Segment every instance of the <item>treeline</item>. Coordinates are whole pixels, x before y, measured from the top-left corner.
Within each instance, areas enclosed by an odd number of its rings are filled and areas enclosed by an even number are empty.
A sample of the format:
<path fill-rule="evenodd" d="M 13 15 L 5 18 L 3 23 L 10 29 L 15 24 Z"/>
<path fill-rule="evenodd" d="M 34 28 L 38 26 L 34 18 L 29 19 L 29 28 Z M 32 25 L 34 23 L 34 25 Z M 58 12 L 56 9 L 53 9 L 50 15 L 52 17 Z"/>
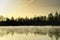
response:
<path fill-rule="evenodd" d="M 39 16 L 31 18 L 25 17 L 27 18 L 20 18 L 20 17 L 16 19 L 15 20 L 13 16 L 11 19 L 7 18 L 4 20 L 0 21 L 0 26 L 22 26 L 20 25 L 25 26 L 26 25 L 27 26 L 31 25 L 32 26 L 42 26 L 49 25 L 56 26 L 60 25 L 60 14 L 57 12 L 55 12 L 54 16 L 53 13 L 48 14 L 48 17 L 44 16 Z M 0 17 L 0 19 L 1 19 L 1 18 Z M 3 19 L 3 18 L 2 17 L 2 19 Z"/>

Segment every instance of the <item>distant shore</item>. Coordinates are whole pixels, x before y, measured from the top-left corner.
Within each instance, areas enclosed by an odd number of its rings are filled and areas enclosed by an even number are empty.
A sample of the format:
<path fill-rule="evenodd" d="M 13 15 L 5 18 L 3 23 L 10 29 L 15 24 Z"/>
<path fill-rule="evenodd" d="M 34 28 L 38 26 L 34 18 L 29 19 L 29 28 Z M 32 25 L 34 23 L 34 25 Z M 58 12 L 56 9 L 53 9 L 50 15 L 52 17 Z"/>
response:
<path fill-rule="evenodd" d="M 54 16 L 53 13 L 48 14 L 48 17 L 44 16 L 36 16 L 32 18 L 25 17 L 27 18 L 22 18 L 19 17 L 15 19 L 13 18 L 15 17 L 11 17 L 11 19 L 7 18 L 9 17 L 5 18 L 7 17 L 3 18 L 5 17 L 0 17 L 0 26 L 60 26 L 60 15 L 57 11 Z"/>

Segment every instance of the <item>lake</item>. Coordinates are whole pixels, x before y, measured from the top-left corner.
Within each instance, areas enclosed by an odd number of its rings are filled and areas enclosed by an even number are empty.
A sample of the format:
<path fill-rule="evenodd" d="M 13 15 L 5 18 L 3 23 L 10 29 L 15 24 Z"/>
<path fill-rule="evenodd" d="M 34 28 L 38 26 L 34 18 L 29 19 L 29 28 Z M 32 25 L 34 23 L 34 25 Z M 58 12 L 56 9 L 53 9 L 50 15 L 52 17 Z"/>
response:
<path fill-rule="evenodd" d="M 59 39 L 60 35 L 60 26 L 0 26 L 0 40 L 59 40 L 60 38 Z"/>

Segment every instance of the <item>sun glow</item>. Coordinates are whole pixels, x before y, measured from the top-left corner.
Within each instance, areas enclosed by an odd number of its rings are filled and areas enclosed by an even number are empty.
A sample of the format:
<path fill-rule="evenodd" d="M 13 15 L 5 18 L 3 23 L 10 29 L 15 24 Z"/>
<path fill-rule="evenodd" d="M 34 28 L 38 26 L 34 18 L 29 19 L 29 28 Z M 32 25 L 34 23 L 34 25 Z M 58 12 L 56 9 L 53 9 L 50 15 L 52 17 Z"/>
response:
<path fill-rule="evenodd" d="M 45 15 L 45 16 L 48 15 L 48 13 L 50 13 L 51 11 L 54 11 L 55 12 L 55 11 L 59 11 L 60 10 L 60 7 L 57 4 L 58 4 L 56 1 L 55 3 L 52 0 L 50 1 L 49 0 L 47 2 L 43 0 L 0 0 L 0 15 L 6 16 L 5 17 L 9 17 L 9 18 L 13 16 L 14 18 L 21 17 L 25 18 L 27 15 L 28 17 L 34 17 L 36 15 L 36 16 L 43 15 L 44 16 Z M 54 5 L 52 6 L 52 4 Z M 49 5 L 49 4 L 51 4 Z M 52 1 L 52 2 L 51 1 Z M 48 2 L 48 3 L 47 3 Z M 50 2 L 51 2 L 51 3 Z M 56 5 L 57 5 L 57 6 Z"/>

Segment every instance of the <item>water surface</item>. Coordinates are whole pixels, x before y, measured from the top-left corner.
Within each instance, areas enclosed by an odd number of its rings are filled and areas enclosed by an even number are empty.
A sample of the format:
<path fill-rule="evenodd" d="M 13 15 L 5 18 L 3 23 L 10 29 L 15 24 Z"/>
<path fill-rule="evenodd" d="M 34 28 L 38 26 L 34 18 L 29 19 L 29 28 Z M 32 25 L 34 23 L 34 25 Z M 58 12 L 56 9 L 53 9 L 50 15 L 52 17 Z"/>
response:
<path fill-rule="evenodd" d="M 53 26 L 9 26 L 5 27 L 7 26 L 2 27 L 1 25 L 0 30 L 0 40 L 56 40 L 57 37 L 59 38 L 57 40 L 59 40 L 60 38 L 59 39 L 60 35 L 60 28 L 58 27 L 57 29 L 57 26 L 51 27 Z"/>

